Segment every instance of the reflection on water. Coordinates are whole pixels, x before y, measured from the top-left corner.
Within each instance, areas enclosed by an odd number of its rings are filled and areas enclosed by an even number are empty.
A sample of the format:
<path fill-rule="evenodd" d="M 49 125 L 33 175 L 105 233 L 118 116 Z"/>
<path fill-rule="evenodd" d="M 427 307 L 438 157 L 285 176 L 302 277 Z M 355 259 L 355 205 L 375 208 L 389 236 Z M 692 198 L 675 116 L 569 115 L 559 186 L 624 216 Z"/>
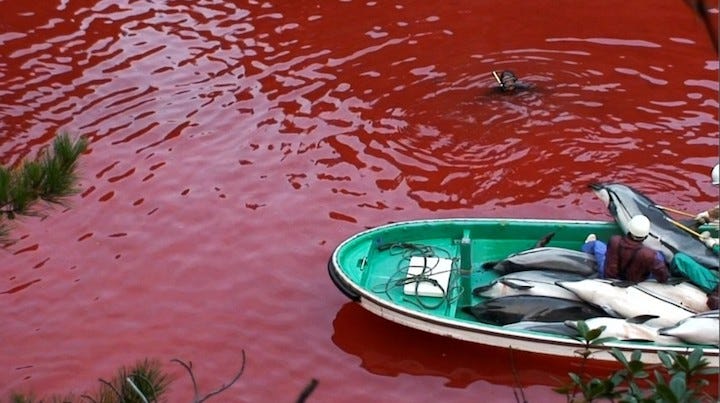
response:
<path fill-rule="evenodd" d="M 340 349 L 361 359 L 360 366 L 373 374 L 394 377 L 404 374 L 416 376 L 433 376 L 447 379 L 446 386 L 456 388 L 465 388 L 476 382 L 483 381 L 512 388 L 514 393 L 535 385 L 543 385 L 554 388 L 561 386 L 569 381 L 568 372 L 584 373 L 590 376 L 602 378 L 621 368 L 619 363 L 593 361 L 584 363 L 579 359 L 559 359 L 537 354 L 479 345 L 423 332 L 396 324 L 366 311 L 358 304 L 349 302 L 342 306 L 333 322 L 334 333 L 331 339 Z M 711 385 L 709 391 L 717 391 L 717 377 L 706 377 Z M 512 395 L 508 392 L 506 400 Z"/>
<path fill-rule="evenodd" d="M 480 380 L 516 388 L 534 385 L 560 386 L 568 371 L 577 371 L 579 363 L 568 359 L 557 365 L 548 365 L 548 357 L 503 349 L 482 346 L 425 333 L 398 325 L 376 316 L 362 309 L 359 304 L 346 303 L 339 311 L 333 323 L 334 331 L 332 341 L 344 351 L 359 357 L 363 368 L 375 374 L 389 376 L 408 374 L 417 376 L 430 375 L 445 378 L 449 387 L 462 388 Z M 610 363 L 589 368 L 598 376 L 615 369 Z"/>
<path fill-rule="evenodd" d="M 0 352 L 0 378 L 8 386 L 84 387 L 83 380 L 66 380 L 65 373 L 87 373 L 88 380 L 141 354 L 176 355 L 179 346 L 190 346 L 219 368 L 234 366 L 216 346 L 231 344 L 237 348 L 259 343 L 255 356 L 263 378 L 277 389 L 261 383 L 241 389 L 248 400 L 286 400 L 301 388 L 271 370 L 280 350 L 291 351 L 293 335 L 260 341 L 264 331 L 278 328 L 278 306 L 267 302 L 268 295 L 283 295 L 290 306 L 305 306 L 321 295 L 320 318 L 308 310 L 285 320 L 283 329 L 308 329 L 305 336 L 321 345 L 309 358 L 305 350 L 290 359 L 307 367 L 328 359 L 327 326 L 339 309 L 330 298 L 339 296 L 321 271 L 331 246 L 354 231 L 384 222 L 431 216 L 519 216 L 607 219 L 606 211 L 586 187 L 597 178 L 630 183 L 660 204 L 691 211 L 706 209 L 718 197 L 706 178 L 717 158 L 718 62 L 703 25 L 683 1 L 656 7 L 653 3 L 612 0 L 579 6 L 569 1 L 452 2 L 300 1 L 289 2 L 201 0 L 196 2 L 114 1 L 5 2 L 0 34 L 0 163 L 10 165 L 38 154 L 61 130 L 88 137 L 91 146 L 81 160 L 81 191 L 69 209 L 54 209 L 46 218 L 18 221 L 0 282 L 12 320 L 1 335 L 9 346 L 23 346 L 23 358 L 9 347 Z M 511 70 L 534 88 L 511 95 L 494 92 L 492 70 Z M 185 317 L 203 301 L 215 304 L 190 322 Z M 353 373 L 358 384 L 369 385 L 385 381 Z M 430 373 L 441 377 L 455 369 L 441 366 Z M 288 377 L 305 386 L 307 380 L 294 373 Z M 346 324 L 336 330 L 341 343 Z M 163 310 L 145 312 L 154 303 Z M 68 352 L 62 357 L 48 346 Z"/>

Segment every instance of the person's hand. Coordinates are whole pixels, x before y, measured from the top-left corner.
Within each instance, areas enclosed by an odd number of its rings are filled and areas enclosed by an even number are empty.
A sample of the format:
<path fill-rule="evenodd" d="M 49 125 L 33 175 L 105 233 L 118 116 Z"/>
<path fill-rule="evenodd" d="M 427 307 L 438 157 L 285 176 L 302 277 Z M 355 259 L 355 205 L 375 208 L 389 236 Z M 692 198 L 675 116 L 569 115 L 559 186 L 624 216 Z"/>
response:
<path fill-rule="evenodd" d="M 711 221 L 710 216 L 708 211 L 704 211 L 695 216 L 695 221 L 699 224 L 706 224 L 710 222 Z"/>
<path fill-rule="evenodd" d="M 710 233 L 707 231 L 705 231 L 699 235 L 699 239 L 709 248 L 713 248 L 714 246 L 718 244 L 718 239 L 712 237 Z"/>
<path fill-rule="evenodd" d="M 717 294 L 715 293 L 716 294 L 712 294 L 708 295 L 707 305 L 709 309 L 713 310 L 717 309 L 720 304 L 719 298 Z"/>

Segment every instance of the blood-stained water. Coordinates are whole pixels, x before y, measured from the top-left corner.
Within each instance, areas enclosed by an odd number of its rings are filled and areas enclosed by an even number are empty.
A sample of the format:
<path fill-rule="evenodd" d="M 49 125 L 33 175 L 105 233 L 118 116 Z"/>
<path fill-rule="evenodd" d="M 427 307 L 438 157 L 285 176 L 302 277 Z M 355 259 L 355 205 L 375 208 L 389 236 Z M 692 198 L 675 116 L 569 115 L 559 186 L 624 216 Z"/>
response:
<path fill-rule="evenodd" d="M 696 213 L 718 202 L 717 188 L 710 186 L 709 171 L 718 160 L 718 59 L 705 24 L 685 1 L 556 0 L 464 1 L 148 1 L 5 1 L 0 18 L 0 164 L 9 165 L 37 156 L 62 131 L 91 141 L 79 164 L 80 191 L 67 208 L 45 209 L 46 217 L 17 219 L 0 265 L 0 302 L 3 325 L 0 333 L 0 400 L 16 390 L 41 395 L 92 392 L 118 368 L 148 357 L 157 358 L 174 378 L 167 401 L 191 401 L 192 381 L 173 358 L 191 361 L 202 395 L 230 380 L 248 357 L 240 380 L 214 400 L 229 402 L 292 402 L 313 377 L 319 381 L 311 402 L 438 402 L 512 401 L 520 388 L 531 402 L 565 400 L 552 391 L 571 369 L 542 357 L 468 344 L 408 329 L 378 318 L 348 301 L 327 278 L 326 263 L 334 246 L 357 231 L 391 221 L 451 216 L 611 219 L 587 186 L 593 181 L 612 180 L 632 185 L 662 205 Z M 512 70 L 532 88 L 515 94 L 495 93 L 492 70 Z M 716 32 L 717 9 L 712 8 L 710 30 Z"/>

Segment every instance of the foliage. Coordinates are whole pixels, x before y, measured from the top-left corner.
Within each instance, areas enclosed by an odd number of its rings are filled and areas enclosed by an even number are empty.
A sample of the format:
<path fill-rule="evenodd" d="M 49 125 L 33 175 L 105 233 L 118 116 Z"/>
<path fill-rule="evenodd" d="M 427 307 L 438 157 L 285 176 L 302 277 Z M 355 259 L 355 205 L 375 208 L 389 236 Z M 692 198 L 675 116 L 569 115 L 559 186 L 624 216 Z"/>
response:
<path fill-rule="evenodd" d="M 14 168 L 0 167 L 0 217 L 13 220 L 18 215 L 39 215 L 35 209 L 36 203 L 40 200 L 55 204 L 64 204 L 65 199 L 78 191 L 75 187 L 77 180 L 76 169 L 78 157 L 87 149 L 87 141 L 83 137 L 73 142 L 68 134 L 62 134 L 55 138 L 52 147 L 52 153 L 46 150 L 36 160 L 23 162 L 20 166 Z M 7 238 L 8 230 L 4 224 L 0 224 L 0 238 Z"/>
<path fill-rule="evenodd" d="M 166 392 L 170 383 L 169 377 L 160 370 L 160 365 L 159 361 L 146 359 L 136 363 L 134 367 L 128 368 L 123 367 L 119 369 L 115 377 L 110 382 L 100 379 L 101 385 L 96 397 L 84 395 L 83 397 L 97 403 L 113 403 L 117 402 L 128 403 L 142 403 L 157 402 L 159 397 Z"/>
<path fill-rule="evenodd" d="M 167 392 L 170 381 L 169 377 L 160 370 L 160 362 L 156 360 L 145 359 L 128 368 L 123 367 L 118 370 L 114 378 L 110 381 L 99 379 L 101 386 L 93 395 L 83 395 L 79 397 L 72 395 L 61 397 L 54 396 L 48 399 L 38 399 L 30 395 L 23 395 L 16 393 L 11 394 L 11 403 L 76 403 L 89 401 L 95 403 L 145 403 L 158 402 L 161 396 Z"/>
<path fill-rule="evenodd" d="M 594 352 L 589 348 L 601 346 L 614 338 L 600 338 L 605 326 L 590 330 L 583 320 L 578 325 L 578 339 L 584 343 L 584 349 L 575 352 L 583 358 L 581 373 L 569 373 L 570 383 L 555 389 L 557 393 L 565 394 L 568 402 L 582 401 L 591 402 L 599 399 L 626 402 L 696 402 L 707 400 L 708 396 L 702 391 L 710 383 L 702 376 L 720 373 L 717 367 L 710 367 L 708 361 L 702 357 L 702 349 L 695 349 L 689 354 L 679 354 L 675 352 L 658 352 L 662 365 L 648 365 L 642 362 L 640 351 L 636 350 L 631 353 L 629 359 L 618 348 L 612 348 L 610 353 L 622 365 L 621 369 L 615 371 L 605 378 L 597 378 L 588 376 L 585 371 L 585 363 Z"/>
<path fill-rule="evenodd" d="M 171 382 L 169 377 L 161 371 L 161 363 L 157 360 L 146 359 L 138 362 L 131 368 L 120 368 L 114 378 L 110 381 L 99 379 L 101 385 L 94 395 L 82 395 L 79 399 L 72 395 L 65 397 L 53 397 L 49 399 L 37 399 L 30 395 L 23 395 L 15 393 L 11 395 L 10 403 L 77 403 L 89 401 L 93 403 L 156 403 L 161 401 L 162 396 L 166 393 Z M 244 372 L 246 361 L 245 351 L 242 351 L 242 358 L 241 367 L 231 381 L 201 397 L 192 366 L 192 362 L 187 362 L 177 359 L 170 360 L 181 365 L 186 369 L 192 382 L 194 395 L 192 399 L 192 403 L 201 403 L 225 391 L 237 381 Z M 317 386 L 319 382 L 313 378 L 296 399 L 296 403 L 304 403 Z"/>

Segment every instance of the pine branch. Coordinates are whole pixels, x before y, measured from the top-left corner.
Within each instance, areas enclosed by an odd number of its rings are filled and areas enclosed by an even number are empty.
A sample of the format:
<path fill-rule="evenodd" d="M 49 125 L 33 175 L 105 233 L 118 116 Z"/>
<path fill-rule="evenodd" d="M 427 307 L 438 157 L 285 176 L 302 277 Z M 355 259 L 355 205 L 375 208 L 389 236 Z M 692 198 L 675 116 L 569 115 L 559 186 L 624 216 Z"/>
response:
<path fill-rule="evenodd" d="M 62 133 L 53 141 L 52 152 L 46 150 L 36 160 L 23 162 L 18 168 L 14 169 L 0 167 L 0 216 L 12 220 L 18 215 L 35 216 L 40 214 L 35 207 L 38 201 L 42 200 L 48 203 L 64 205 L 67 198 L 80 190 L 75 187 L 78 180 L 76 172 L 78 158 L 87 149 L 88 141 L 83 137 L 73 142 L 68 134 Z M 5 224 L 0 223 L 0 240 L 6 239 L 9 231 Z"/>

